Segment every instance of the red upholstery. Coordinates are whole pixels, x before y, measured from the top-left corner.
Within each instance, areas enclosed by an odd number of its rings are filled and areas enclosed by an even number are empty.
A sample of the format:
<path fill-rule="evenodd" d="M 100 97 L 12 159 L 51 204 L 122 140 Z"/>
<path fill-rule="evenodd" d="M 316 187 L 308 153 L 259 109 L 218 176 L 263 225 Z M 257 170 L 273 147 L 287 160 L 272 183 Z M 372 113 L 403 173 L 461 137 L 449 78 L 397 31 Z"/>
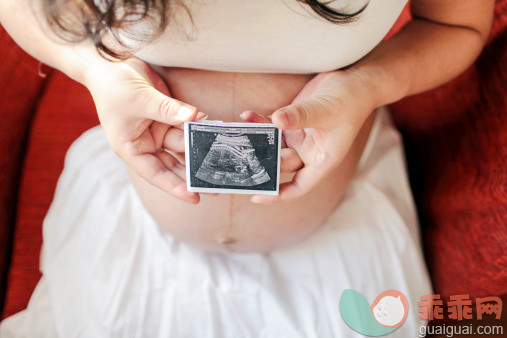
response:
<path fill-rule="evenodd" d="M 38 75 L 37 68 L 38 62 L 21 51 L 0 26 L 0 44 L 1 48 L 0 69 L 0 115 L 2 119 L 0 123 L 0 310 L 4 300 L 6 275 L 10 257 L 9 253 L 11 246 L 12 232 L 15 215 L 16 197 L 19 183 L 24 151 L 32 112 L 34 105 L 45 79 Z"/>
<path fill-rule="evenodd" d="M 507 1 L 497 1 L 495 19 L 490 38 L 485 49 L 473 67 L 452 82 L 437 89 L 402 101 L 392 107 L 397 126 L 403 131 L 410 174 L 425 236 L 426 256 L 436 291 L 443 295 L 468 294 L 479 296 L 507 294 L 507 195 L 505 190 L 507 185 L 507 65 Z"/>
<path fill-rule="evenodd" d="M 11 267 L 9 275 L 8 290 L 4 312 L 4 317 L 26 308 L 29 298 L 40 276 L 38 268 L 40 248 L 42 241 L 42 222 L 51 202 L 58 177 L 63 167 L 64 156 L 71 143 L 84 131 L 99 123 L 97 119 L 93 102 L 86 88 L 71 80 L 60 72 L 54 72 L 49 79 L 33 119 L 23 171 L 18 203 L 18 211 Z"/>
<path fill-rule="evenodd" d="M 393 107 L 396 120 L 406 138 L 409 167 L 416 198 L 420 208 L 427 254 L 436 289 L 445 294 L 469 293 L 476 295 L 506 293 L 505 258 L 505 206 L 506 146 L 505 67 L 499 60 L 505 60 L 505 31 L 506 11 L 502 9 L 503 3 L 499 0 L 493 37 L 477 64 L 463 76 L 449 84 L 431 92 L 407 99 Z M 32 125 L 20 192 L 13 258 L 9 278 L 8 295 L 3 317 L 24 309 L 39 277 L 38 264 L 42 220 L 50 203 L 58 175 L 62 168 L 64 154 L 72 141 L 83 131 L 97 123 L 92 102 L 86 90 L 59 73 L 51 76 L 41 96 Z M 26 87 L 25 80 L 18 79 L 14 82 L 20 88 Z M 0 100 L 0 111 L 5 115 L 3 108 Z"/>

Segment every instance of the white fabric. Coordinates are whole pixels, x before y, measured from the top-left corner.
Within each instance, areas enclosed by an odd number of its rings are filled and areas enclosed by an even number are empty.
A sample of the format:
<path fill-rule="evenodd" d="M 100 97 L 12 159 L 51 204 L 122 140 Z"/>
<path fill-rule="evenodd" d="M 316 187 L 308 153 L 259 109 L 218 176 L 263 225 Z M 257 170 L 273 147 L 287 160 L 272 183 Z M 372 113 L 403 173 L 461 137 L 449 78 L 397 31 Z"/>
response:
<path fill-rule="evenodd" d="M 44 244 L 41 265 L 43 276 L 36 288 L 27 309 L 5 320 L 0 327 L 0 337 L 220 337 L 362 337 L 347 326 L 340 316 L 339 299 L 344 289 L 350 288 L 361 292 L 371 303 L 380 292 L 389 289 L 398 289 L 408 297 L 410 308 L 406 322 L 389 337 L 415 337 L 418 331 L 418 301 L 421 295 L 431 294 L 431 288 L 421 253 L 417 219 L 406 176 L 400 136 L 391 124 L 388 111 L 381 109 L 357 171 L 341 204 L 331 215 L 323 227 L 301 243 L 266 254 L 225 254 L 207 253 L 181 242 L 160 231 L 141 203 L 128 176 L 125 164 L 112 153 L 100 126 L 89 130 L 74 143 L 67 154 L 64 170 L 59 180 L 54 200 L 43 225 Z"/>
<path fill-rule="evenodd" d="M 364 12 L 359 15 L 355 22 L 344 24 L 332 24 L 318 15 L 307 5 L 295 0 L 185 0 L 184 2 L 191 14 L 193 26 L 187 14 L 181 7 L 171 8 L 172 17 L 167 28 L 159 38 L 137 52 L 136 56 L 150 63 L 165 66 L 196 68 L 220 71 L 271 73 L 315 73 L 334 70 L 350 65 L 364 56 L 380 42 L 395 22 L 408 0 L 335 0 L 327 2 L 329 7 L 348 13 L 354 12 L 368 4 Z M 149 33 L 148 24 L 138 24 L 129 31 L 142 38 L 144 34 Z M 138 45 L 127 39 L 129 35 L 125 34 L 124 42 L 132 46 Z"/>

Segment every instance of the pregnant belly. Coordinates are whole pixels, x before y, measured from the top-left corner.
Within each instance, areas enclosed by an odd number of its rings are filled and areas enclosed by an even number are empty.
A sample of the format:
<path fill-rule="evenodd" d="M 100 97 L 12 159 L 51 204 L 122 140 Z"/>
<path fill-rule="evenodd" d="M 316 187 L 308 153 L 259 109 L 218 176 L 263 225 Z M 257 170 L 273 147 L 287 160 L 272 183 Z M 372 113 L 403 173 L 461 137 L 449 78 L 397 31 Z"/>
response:
<path fill-rule="evenodd" d="M 181 240 L 210 251 L 228 252 L 266 252 L 299 241 L 307 236 L 324 222 L 339 200 L 353 172 L 353 168 L 344 167 L 331 174 L 308 194 L 300 199 L 286 203 L 271 205 L 260 205 L 252 203 L 247 195 L 221 194 L 217 196 L 201 195 L 200 204 L 192 205 L 181 201 L 151 186 L 132 173 L 133 181 L 145 206 L 161 228 Z M 233 73 L 229 73 L 177 68 L 156 68 L 157 72 L 164 77 L 173 97 L 197 107 L 208 114 L 210 119 L 240 122 L 239 114 L 246 110 L 253 110 L 260 114 L 269 115 L 275 110 L 290 103 L 312 76 L 308 75 Z M 286 182 L 292 180 L 292 174 L 281 174 L 281 181 Z M 352 161 L 344 161 L 355 165 L 357 158 Z"/>

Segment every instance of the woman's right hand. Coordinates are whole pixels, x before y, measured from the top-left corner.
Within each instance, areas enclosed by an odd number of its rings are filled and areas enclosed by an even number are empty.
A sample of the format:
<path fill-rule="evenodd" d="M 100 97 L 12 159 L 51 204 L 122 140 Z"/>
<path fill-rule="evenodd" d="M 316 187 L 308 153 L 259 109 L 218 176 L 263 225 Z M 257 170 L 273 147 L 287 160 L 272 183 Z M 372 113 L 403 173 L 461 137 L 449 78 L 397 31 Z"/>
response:
<path fill-rule="evenodd" d="M 199 194 L 188 192 L 186 188 L 186 175 L 185 166 L 180 162 L 184 155 L 183 131 L 181 127 L 182 122 L 204 118 L 206 114 L 198 113 L 197 108 L 179 101 L 170 97 L 169 91 L 163 80 L 143 61 L 133 58 L 126 61 L 111 63 L 111 67 L 107 67 L 107 72 L 101 72 L 97 69 L 87 74 L 84 83 L 91 93 L 93 97 L 101 124 L 111 147 L 118 156 L 138 175 L 151 184 L 180 199 L 192 203 L 198 203 L 200 198 Z"/>

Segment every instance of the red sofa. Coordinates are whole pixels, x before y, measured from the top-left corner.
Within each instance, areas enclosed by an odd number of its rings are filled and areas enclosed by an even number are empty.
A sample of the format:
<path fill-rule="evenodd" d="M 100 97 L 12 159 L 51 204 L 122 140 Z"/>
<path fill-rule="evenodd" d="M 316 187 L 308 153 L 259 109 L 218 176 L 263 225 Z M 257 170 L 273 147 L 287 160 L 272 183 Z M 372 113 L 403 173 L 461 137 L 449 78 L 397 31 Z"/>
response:
<path fill-rule="evenodd" d="M 487 46 L 475 64 L 458 78 L 441 87 L 421 95 L 408 98 L 392 106 L 395 122 L 403 133 L 411 182 L 420 214 L 426 257 L 436 291 L 445 299 L 455 294 L 470 294 L 471 298 L 492 295 L 505 297 L 507 293 L 507 207 L 506 180 L 507 176 L 506 51 L 506 1 L 497 1 L 495 21 Z M 43 67 L 19 49 L 0 27 L 0 111 L 3 121 L 0 125 L 0 308 L 3 318 L 24 309 L 39 278 L 38 262 L 42 236 L 41 232 L 42 222 L 51 201 L 58 176 L 63 167 L 64 155 L 71 142 L 83 132 L 98 123 L 92 100 L 86 89 L 59 72 Z M 407 18 L 406 12 L 398 26 Z"/>

